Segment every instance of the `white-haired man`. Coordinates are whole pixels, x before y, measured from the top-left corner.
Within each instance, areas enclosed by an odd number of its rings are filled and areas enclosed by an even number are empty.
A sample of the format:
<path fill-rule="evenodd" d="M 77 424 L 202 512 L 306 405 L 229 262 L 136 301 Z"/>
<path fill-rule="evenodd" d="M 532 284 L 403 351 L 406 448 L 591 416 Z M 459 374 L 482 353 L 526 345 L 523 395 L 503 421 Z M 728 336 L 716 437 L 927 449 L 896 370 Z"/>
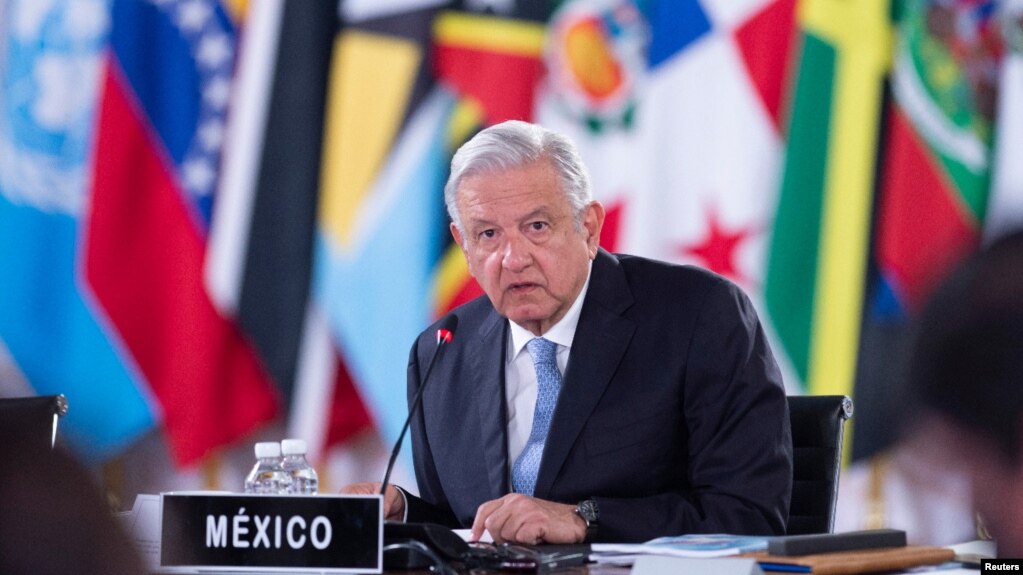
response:
<path fill-rule="evenodd" d="M 685 533 L 783 534 L 785 530 L 792 480 L 791 442 L 786 399 L 780 374 L 749 299 L 729 281 L 698 268 L 609 253 L 598 247 L 605 209 L 592 198 L 587 172 L 571 140 L 534 124 L 510 121 L 483 130 L 455 153 L 445 195 L 453 235 L 486 295 L 455 309 L 460 333 L 438 359 L 412 426 L 413 455 L 420 498 L 389 487 L 386 500 L 388 518 L 470 527 L 477 538 L 486 528 L 496 541 L 533 544 L 591 541 L 634 541 Z M 423 332 L 412 348 L 408 370 L 409 396 L 415 394 L 434 348 L 435 326 Z M 348 489 L 372 491 L 369 483 Z"/>

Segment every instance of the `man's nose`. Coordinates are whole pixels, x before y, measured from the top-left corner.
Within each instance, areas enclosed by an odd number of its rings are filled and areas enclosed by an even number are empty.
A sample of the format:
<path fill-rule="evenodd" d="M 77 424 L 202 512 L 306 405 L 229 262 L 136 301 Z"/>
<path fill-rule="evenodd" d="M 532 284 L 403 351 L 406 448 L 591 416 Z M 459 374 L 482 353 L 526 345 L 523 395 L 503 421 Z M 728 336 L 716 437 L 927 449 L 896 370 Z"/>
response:
<path fill-rule="evenodd" d="M 510 271 L 520 271 L 529 265 L 532 260 L 530 243 L 523 237 L 517 234 L 510 234 L 507 239 L 504 249 L 503 266 Z"/>

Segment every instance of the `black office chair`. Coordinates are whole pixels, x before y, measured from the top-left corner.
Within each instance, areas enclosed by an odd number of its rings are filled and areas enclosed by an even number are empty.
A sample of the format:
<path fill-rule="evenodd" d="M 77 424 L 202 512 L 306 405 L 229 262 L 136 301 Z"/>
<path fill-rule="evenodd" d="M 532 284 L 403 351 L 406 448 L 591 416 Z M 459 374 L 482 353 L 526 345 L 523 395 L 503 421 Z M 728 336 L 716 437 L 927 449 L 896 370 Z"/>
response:
<path fill-rule="evenodd" d="M 853 403 L 850 398 L 842 395 L 828 396 L 808 396 L 788 396 L 793 446 L 793 490 L 790 505 L 787 533 L 791 535 L 800 534 L 829 533 L 833 531 L 841 465 L 844 423 L 853 414 Z"/>
<path fill-rule="evenodd" d="M 19 437 L 38 445 L 40 449 L 52 449 L 56 440 L 57 429 L 59 418 L 67 414 L 68 402 L 64 395 L 0 398 L 0 432 L 11 433 L 17 433 Z"/>

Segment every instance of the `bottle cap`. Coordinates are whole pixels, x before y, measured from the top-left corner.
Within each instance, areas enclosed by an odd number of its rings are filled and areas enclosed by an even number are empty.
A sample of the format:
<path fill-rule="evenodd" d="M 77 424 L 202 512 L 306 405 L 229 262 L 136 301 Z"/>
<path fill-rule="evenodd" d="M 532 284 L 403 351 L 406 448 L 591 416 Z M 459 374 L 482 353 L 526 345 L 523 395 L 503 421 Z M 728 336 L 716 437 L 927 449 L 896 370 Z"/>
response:
<path fill-rule="evenodd" d="M 285 455 L 295 455 L 300 454 L 304 455 L 307 451 L 307 444 L 305 440 L 301 439 L 286 439 L 281 442 L 281 452 Z"/>
<path fill-rule="evenodd" d="M 276 442 L 260 442 L 255 444 L 255 454 L 257 458 L 266 458 L 281 457 L 281 445 Z"/>

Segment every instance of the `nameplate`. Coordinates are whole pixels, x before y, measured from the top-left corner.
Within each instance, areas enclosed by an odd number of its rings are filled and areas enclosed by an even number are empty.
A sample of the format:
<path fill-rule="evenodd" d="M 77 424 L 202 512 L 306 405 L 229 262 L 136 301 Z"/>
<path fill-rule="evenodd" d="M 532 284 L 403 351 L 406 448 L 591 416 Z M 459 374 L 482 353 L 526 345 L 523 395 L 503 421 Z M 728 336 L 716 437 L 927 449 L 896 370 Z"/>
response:
<path fill-rule="evenodd" d="M 331 495 L 299 496 L 200 494 L 168 494 L 162 495 L 160 571 L 172 572 L 222 571 L 320 573 L 382 573 L 383 528 L 382 501 L 381 496 Z"/>

